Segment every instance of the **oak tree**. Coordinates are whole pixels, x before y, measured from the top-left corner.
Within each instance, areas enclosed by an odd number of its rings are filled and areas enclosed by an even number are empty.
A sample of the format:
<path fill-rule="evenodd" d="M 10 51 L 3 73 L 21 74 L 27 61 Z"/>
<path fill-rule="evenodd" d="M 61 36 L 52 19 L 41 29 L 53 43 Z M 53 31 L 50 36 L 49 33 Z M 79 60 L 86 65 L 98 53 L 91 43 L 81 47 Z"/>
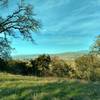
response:
<path fill-rule="evenodd" d="M 22 36 L 24 39 L 34 42 L 34 40 L 32 36 L 32 33 L 38 31 L 40 27 L 40 25 L 39 21 L 34 18 L 35 14 L 33 12 L 33 6 L 29 4 L 24 4 L 26 5 L 19 4 L 16 10 L 11 13 L 13 14 L 6 16 L 4 19 L 1 15 L 0 18 L 0 58 L 4 58 L 10 55 L 11 47 L 11 41 L 9 41 L 9 37 L 11 37 L 16 38 L 17 36 L 18 30 L 19 32 L 21 37 Z M 10 0 L 0 0 L 0 4 L 1 4 L 0 6 L 7 4 Z M 22 1 L 24 0 L 20 0 Z"/>

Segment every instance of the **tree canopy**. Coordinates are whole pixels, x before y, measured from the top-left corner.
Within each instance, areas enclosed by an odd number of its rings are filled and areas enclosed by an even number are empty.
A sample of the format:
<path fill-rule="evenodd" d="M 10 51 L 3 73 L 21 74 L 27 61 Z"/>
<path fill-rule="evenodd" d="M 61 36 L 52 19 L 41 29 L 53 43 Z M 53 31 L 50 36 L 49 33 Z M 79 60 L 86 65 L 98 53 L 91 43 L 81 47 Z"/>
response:
<path fill-rule="evenodd" d="M 92 53 L 99 54 L 100 54 L 100 35 L 97 36 L 92 48 Z"/>
<path fill-rule="evenodd" d="M 29 4 L 21 5 L 22 4 L 18 5 L 18 8 L 14 11 L 13 11 L 11 15 L 6 16 L 6 18 L 2 18 L 4 17 L 0 16 L 0 57 L 5 58 L 2 56 L 6 56 L 6 58 L 9 54 L 11 49 L 10 43 L 11 45 L 11 40 L 10 42 L 8 36 L 15 38 L 17 37 L 17 33 L 19 30 L 20 36 L 22 36 L 24 39 L 34 42 L 34 40 L 32 36 L 32 32 L 34 32 L 38 31 L 39 27 L 40 29 L 40 25 L 39 21 L 34 18 L 35 13 L 34 15 L 33 10 L 33 6 Z M 8 0 L 0 0 L 0 4 L 3 5 L 8 3 Z M 24 0 L 20 0 L 22 1 Z"/>

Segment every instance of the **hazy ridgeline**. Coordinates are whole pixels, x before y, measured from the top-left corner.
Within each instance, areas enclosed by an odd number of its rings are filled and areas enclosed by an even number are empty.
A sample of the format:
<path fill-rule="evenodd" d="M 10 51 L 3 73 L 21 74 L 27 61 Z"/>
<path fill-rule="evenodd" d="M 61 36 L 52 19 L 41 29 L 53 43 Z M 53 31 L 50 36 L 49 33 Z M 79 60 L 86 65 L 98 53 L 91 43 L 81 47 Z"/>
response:
<path fill-rule="evenodd" d="M 58 57 L 52 57 L 49 55 L 41 55 L 36 58 L 29 60 L 13 60 L 5 61 L 1 59 L 0 60 L 0 71 L 7 72 L 15 74 L 28 75 L 30 75 L 42 77 L 60 77 L 73 78 L 78 79 L 95 80 L 100 80 L 100 60 L 98 56 L 94 55 L 87 54 L 82 56 L 75 58 L 77 59 L 72 60 L 68 59 L 70 60 L 63 60 Z"/>

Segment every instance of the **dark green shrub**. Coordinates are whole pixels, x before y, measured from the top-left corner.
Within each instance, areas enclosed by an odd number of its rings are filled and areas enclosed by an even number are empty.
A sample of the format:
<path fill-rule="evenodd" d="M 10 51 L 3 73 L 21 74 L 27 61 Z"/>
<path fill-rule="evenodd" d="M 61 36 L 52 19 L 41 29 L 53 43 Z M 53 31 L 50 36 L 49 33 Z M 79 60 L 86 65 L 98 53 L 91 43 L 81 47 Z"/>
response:
<path fill-rule="evenodd" d="M 20 74 L 27 75 L 32 73 L 31 69 L 32 71 L 32 69 L 30 65 L 28 65 L 28 62 L 20 61 L 18 61 L 12 60 L 8 62 L 8 70 L 7 71 L 11 73 L 18 74 Z"/>
<path fill-rule="evenodd" d="M 51 59 L 49 55 L 40 55 L 39 57 L 34 60 L 31 60 L 32 67 L 33 69 L 33 73 L 34 75 L 43 76 L 48 76 L 49 70 L 49 64 L 51 63 Z"/>
<path fill-rule="evenodd" d="M 31 60 L 32 67 L 33 69 L 33 74 L 39 76 L 51 76 L 62 77 L 66 77 L 64 76 L 69 77 L 70 77 L 70 74 L 69 73 L 73 71 L 71 67 L 63 60 L 59 59 L 55 59 L 55 57 L 52 58 L 48 55 L 40 55 L 39 57 L 34 60 Z"/>
<path fill-rule="evenodd" d="M 5 61 L 5 60 L 0 58 L 0 71 L 5 71 L 7 68 L 7 61 Z"/>

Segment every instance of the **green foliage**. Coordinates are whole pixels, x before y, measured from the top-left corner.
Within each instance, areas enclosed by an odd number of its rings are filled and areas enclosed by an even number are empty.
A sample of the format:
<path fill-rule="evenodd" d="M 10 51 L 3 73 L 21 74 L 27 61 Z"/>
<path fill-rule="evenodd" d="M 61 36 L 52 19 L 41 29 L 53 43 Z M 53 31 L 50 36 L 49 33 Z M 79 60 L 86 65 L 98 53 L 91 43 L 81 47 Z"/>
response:
<path fill-rule="evenodd" d="M 76 73 L 78 74 L 76 74 L 77 78 L 84 79 L 92 80 L 96 80 L 96 73 L 95 72 L 96 68 L 98 68 L 99 67 L 100 69 L 100 65 L 99 60 L 100 62 L 99 58 L 93 55 L 86 55 L 79 57 L 75 60 L 77 71 Z"/>
<path fill-rule="evenodd" d="M 2 59 L 0 59 L 0 70 L 3 71 L 4 71 L 15 74 L 29 75 L 33 75 L 37 76 L 42 77 L 46 76 L 45 77 L 49 76 L 60 77 L 73 78 L 89 80 L 100 80 L 100 59 L 96 56 L 92 55 L 88 54 L 90 55 L 84 55 L 80 57 L 79 57 L 75 60 L 75 64 L 71 65 L 66 64 L 69 63 L 65 61 L 56 57 L 51 57 L 48 55 L 41 55 L 33 60 L 27 61 L 12 60 L 6 61 Z"/>
<path fill-rule="evenodd" d="M 70 66 L 66 64 L 66 62 L 64 60 L 51 58 L 49 55 L 40 55 L 39 57 L 34 60 L 31 60 L 32 66 L 33 67 L 33 71 L 34 75 L 43 76 L 52 76 L 63 77 L 68 76 L 70 71 L 72 71 Z"/>
<path fill-rule="evenodd" d="M 7 71 L 11 73 L 18 74 L 27 75 L 32 74 L 32 68 L 30 64 L 28 64 L 29 62 L 20 61 L 16 61 L 12 60 L 8 62 L 8 70 Z"/>
<path fill-rule="evenodd" d="M 8 61 L 3 60 L 5 59 L 0 58 L 0 71 L 2 71 L 6 70 L 7 62 Z"/>
<path fill-rule="evenodd" d="M 54 59 L 56 58 L 52 59 L 51 65 L 52 73 L 54 76 L 63 77 L 64 77 L 67 76 L 65 77 L 69 76 L 69 72 L 72 71 L 70 66 L 63 60 L 59 59 Z"/>
<path fill-rule="evenodd" d="M 100 55 L 100 35 L 98 35 L 92 47 L 91 53 L 95 54 Z"/>
<path fill-rule="evenodd" d="M 32 68 L 33 66 L 33 71 L 34 75 L 43 76 L 47 76 L 49 73 L 49 64 L 51 63 L 51 59 L 49 55 L 47 55 L 43 54 L 45 55 L 40 55 L 39 57 L 34 60 L 31 60 Z"/>
<path fill-rule="evenodd" d="M 0 100 L 100 100 L 100 82 L 92 82 L 77 80 L 72 80 L 64 78 L 52 78 L 54 77 L 47 78 L 43 78 L 31 76 L 27 76 L 15 75 L 4 73 L 0 73 Z"/>

